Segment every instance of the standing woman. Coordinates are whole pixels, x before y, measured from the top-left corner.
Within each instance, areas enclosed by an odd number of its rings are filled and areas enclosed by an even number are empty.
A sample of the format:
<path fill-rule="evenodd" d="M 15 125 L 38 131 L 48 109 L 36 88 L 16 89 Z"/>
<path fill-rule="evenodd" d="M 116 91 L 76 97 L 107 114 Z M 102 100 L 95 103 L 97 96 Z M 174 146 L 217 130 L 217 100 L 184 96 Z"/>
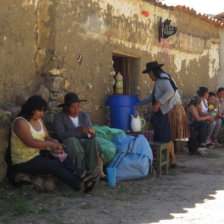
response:
<path fill-rule="evenodd" d="M 185 140 L 189 138 L 190 134 L 185 112 L 185 111 L 182 105 L 179 93 L 178 93 L 176 84 L 169 74 L 165 73 L 161 68 L 164 64 L 158 64 L 158 61 L 146 63 L 146 68 L 143 72 L 144 74 L 148 74 L 152 81 L 155 81 L 155 85 L 153 90 L 151 94 L 146 98 L 140 101 L 142 105 L 147 103 L 152 102 L 153 108 L 153 115 L 151 121 L 154 126 L 155 130 L 155 141 L 164 142 L 169 143 L 169 147 L 170 165 L 171 168 L 176 168 L 176 160 L 174 152 L 174 147 L 173 140 Z"/>

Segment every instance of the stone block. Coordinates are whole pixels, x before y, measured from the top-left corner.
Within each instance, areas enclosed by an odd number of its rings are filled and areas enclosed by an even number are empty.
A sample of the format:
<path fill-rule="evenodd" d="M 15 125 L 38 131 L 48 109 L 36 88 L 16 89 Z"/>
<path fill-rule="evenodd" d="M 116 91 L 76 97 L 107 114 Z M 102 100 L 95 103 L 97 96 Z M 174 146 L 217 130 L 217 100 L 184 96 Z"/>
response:
<path fill-rule="evenodd" d="M 62 103 L 64 102 L 64 93 L 62 92 L 54 92 L 50 94 L 50 100 L 56 101 Z"/>
<path fill-rule="evenodd" d="M 56 101 L 50 101 L 48 104 L 48 108 L 50 112 L 57 112 L 61 110 L 62 109 L 57 106 L 60 104 L 60 103 Z"/>
<path fill-rule="evenodd" d="M 0 153 L 5 153 L 7 148 L 8 148 L 9 142 L 10 141 L 5 139 L 1 141 L 0 144 Z"/>
<path fill-rule="evenodd" d="M 49 91 L 44 85 L 40 85 L 40 86 L 37 92 L 36 91 L 36 95 L 40 95 L 44 100 L 48 102 L 49 101 L 49 97 L 50 95 Z"/>
<path fill-rule="evenodd" d="M 5 141 L 8 142 L 9 140 L 9 136 L 10 128 L 8 127 L 9 128 L 4 127 L 6 128 L 2 127 L 0 127 L 0 147 Z"/>
<path fill-rule="evenodd" d="M 12 114 L 10 111 L 7 111 L 0 109 L 0 125 L 3 126 L 9 126 L 11 122 Z"/>
<path fill-rule="evenodd" d="M 16 116 L 20 113 L 21 109 L 21 106 L 14 106 L 7 109 L 9 110 L 7 111 L 11 112 L 12 116 L 11 119 L 14 120 Z"/>
<path fill-rule="evenodd" d="M 54 68 L 50 70 L 49 73 L 50 75 L 57 76 L 62 76 L 63 74 L 67 69 L 65 68 L 58 69 Z"/>
<path fill-rule="evenodd" d="M 7 172 L 7 163 L 5 161 L 1 161 L 3 162 L 0 162 L 0 182 L 3 182 L 4 178 L 5 179 Z"/>
<path fill-rule="evenodd" d="M 69 80 L 66 79 L 64 82 L 64 89 L 67 90 L 68 90 L 71 84 Z"/>
<path fill-rule="evenodd" d="M 60 90 L 63 79 L 63 78 L 59 76 L 54 76 L 56 77 L 52 76 L 48 76 L 46 79 L 46 84 L 47 88 L 51 91 L 56 92 Z"/>
<path fill-rule="evenodd" d="M 25 94 L 17 94 L 16 97 L 16 104 L 20 106 L 24 104 L 30 96 L 31 95 Z"/>

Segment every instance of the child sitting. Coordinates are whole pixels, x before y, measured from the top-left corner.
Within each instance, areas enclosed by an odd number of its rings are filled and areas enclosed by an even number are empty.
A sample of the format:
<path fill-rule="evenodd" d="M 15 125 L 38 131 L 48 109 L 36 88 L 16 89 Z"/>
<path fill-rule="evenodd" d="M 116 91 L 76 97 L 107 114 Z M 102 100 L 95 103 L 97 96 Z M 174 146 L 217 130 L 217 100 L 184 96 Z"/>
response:
<path fill-rule="evenodd" d="M 218 102 L 217 104 L 216 94 L 212 92 L 209 92 L 208 103 L 208 112 L 213 116 L 214 120 L 209 122 L 208 127 L 206 139 L 206 144 L 210 145 L 215 144 L 218 146 L 219 145 L 217 137 L 219 133 L 219 132 L 222 122 L 220 118 L 219 107 Z"/>
<path fill-rule="evenodd" d="M 211 92 L 209 92 L 208 103 L 208 112 L 212 115 L 213 115 L 215 120 L 219 119 L 218 118 L 218 105 L 216 103 L 216 97 L 215 93 Z"/>

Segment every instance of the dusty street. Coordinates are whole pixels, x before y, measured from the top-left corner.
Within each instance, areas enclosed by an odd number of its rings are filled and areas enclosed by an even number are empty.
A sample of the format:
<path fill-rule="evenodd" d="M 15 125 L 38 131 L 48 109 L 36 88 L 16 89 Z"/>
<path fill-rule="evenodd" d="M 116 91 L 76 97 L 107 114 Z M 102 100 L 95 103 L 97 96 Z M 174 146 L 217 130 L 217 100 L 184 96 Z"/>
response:
<path fill-rule="evenodd" d="M 170 171 L 168 175 L 163 175 L 162 178 L 156 178 L 148 177 L 142 180 L 120 182 L 116 188 L 109 188 L 105 182 L 101 182 L 93 193 L 87 195 L 73 192 L 64 185 L 60 185 L 54 193 L 39 193 L 33 190 L 31 186 L 24 186 L 20 189 L 16 189 L 6 184 L 0 185 L 0 216 L 1 214 L 0 223 L 48 223 L 103 224 L 137 224 L 160 223 L 160 224 L 187 223 L 201 224 L 210 223 L 218 224 L 224 223 L 224 218 L 223 214 L 224 208 L 224 149 L 221 148 L 217 149 L 210 149 L 207 155 L 203 156 L 190 156 L 186 154 L 177 154 L 178 169 Z"/>

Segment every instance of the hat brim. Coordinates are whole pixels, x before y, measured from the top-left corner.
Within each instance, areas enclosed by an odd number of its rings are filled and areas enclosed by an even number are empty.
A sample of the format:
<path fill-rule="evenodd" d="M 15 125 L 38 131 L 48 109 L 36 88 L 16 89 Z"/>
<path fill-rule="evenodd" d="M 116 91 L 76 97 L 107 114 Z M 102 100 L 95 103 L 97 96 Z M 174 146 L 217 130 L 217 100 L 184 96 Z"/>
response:
<path fill-rule="evenodd" d="M 86 102 L 88 100 L 77 100 L 70 103 L 70 104 L 78 102 Z M 64 103 L 57 106 L 58 107 L 63 107 L 67 104 Z"/>
<path fill-rule="evenodd" d="M 145 74 L 154 69 L 160 67 L 164 66 L 164 64 L 159 64 L 155 66 L 153 66 L 150 68 L 148 68 L 142 71 L 143 74 Z"/>

